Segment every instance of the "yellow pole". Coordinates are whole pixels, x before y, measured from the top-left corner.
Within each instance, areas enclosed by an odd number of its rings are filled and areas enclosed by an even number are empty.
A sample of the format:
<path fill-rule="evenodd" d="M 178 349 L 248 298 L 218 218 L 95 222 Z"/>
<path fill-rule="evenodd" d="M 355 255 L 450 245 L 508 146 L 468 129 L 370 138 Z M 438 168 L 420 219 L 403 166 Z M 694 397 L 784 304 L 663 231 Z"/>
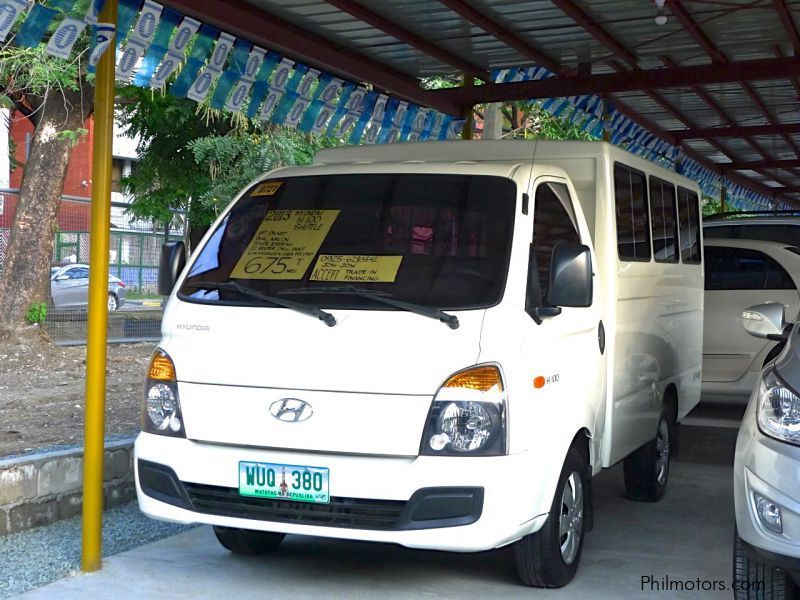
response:
<path fill-rule="evenodd" d="M 83 487 L 82 569 L 87 572 L 100 570 L 102 554 L 102 518 L 104 498 L 103 480 L 104 424 L 106 381 L 109 251 L 112 154 L 115 84 L 115 44 L 112 43 L 103 55 L 97 67 L 95 83 L 92 197 L 91 214 L 89 303 L 87 345 L 86 401 Z M 99 16 L 99 22 L 117 24 L 117 0 L 107 0 Z"/>

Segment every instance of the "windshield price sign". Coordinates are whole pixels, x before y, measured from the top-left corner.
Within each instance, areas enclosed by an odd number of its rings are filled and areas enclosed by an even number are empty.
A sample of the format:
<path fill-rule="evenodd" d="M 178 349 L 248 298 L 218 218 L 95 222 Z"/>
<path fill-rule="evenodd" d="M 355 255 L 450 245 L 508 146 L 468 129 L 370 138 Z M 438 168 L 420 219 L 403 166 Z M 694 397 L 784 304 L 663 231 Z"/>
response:
<path fill-rule="evenodd" d="M 309 280 L 318 281 L 379 283 L 394 283 L 403 256 L 342 255 L 320 255 L 317 260 Z"/>
<path fill-rule="evenodd" d="M 340 210 L 269 210 L 267 214 L 230 275 L 230 278 L 276 280 L 300 280 L 306 272 L 339 214 Z"/>

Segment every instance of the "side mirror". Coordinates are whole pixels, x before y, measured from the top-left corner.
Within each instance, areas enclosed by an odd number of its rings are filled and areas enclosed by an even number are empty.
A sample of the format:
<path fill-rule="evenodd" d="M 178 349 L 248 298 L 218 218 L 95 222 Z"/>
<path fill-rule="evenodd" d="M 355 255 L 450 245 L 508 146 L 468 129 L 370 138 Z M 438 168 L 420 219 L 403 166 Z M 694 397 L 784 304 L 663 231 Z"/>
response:
<path fill-rule="evenodd" d="M 163 296 L 168 296 L 171 294 L 176 282 L 186 263 L 185 250 L 185 244 L 181 241 L 165 243 L 162 247 L 159 266 L 158 279 L 158 293 Z"/>
<path fill-rule="evenodd" d="M 58 276 L 53 280 L 58 281 L 63 281 L 68 280 L 70 279 L 68 275 L 63 275 L 63 274 Z"/>
<path fill-rule="evenodd" d="M 561 244 L 553 248 L 550 272 L 550 278 L 547 297 L 548 304 L 559 307 L 590 307 L 593 299 L 592 264 L 589 246 L 578 244 Z"/>
<path fill-rule="evenodd" d="M 787 324 L 785 321 L 785 306 L 780 303 L 767 303 L 749 307 L 742 312 L 742 320 L 744 328 L 749 334 L 755 337 L 776 341 L 785 341 L 786 337 L 784 333 Z"/>

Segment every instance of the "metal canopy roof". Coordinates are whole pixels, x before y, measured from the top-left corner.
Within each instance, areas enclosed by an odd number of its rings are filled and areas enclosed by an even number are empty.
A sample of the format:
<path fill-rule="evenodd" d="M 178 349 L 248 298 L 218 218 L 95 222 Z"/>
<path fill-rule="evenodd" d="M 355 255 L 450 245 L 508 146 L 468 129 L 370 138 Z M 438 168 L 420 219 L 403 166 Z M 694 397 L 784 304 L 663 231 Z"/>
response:
<path fill-rule="evenodd" d="M 671 144 L 681 144 L 687 155 L 731 180 L 779 200 L 800 203 L 800 60 L 794 57 L 800 50 L 800 0 L 665 0 L 666 25 L 655 25 L 656 5 L 648 0 L 259 0 L 165 0 L 167 4 L 229 32 L 319 68 L 457 116 L 480 102 L 588 94 L 606 95 L 616 108 Z M 498 84 L 489 83 L 491 69 L 543 65 L 559 76 L 538 81 Z M 434 91 L 422 90 L 418 78 L 467 72 L 488 83 L 471 87 Z"/>

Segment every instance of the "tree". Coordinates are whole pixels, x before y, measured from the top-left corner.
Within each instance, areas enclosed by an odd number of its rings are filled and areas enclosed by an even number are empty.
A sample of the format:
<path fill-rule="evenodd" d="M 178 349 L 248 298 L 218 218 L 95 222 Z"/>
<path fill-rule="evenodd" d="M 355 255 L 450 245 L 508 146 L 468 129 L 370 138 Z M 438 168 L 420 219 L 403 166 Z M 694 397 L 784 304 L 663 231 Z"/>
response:
<path fill-rule="evenodd" d="M 93 80 L 87 74 L 82 52 L 73 62 L 50 57 L 43 46 L 31 49 L 5 45 L 0 51 L 0 94 L 16 111 L 31 121 L 35 129 L 23 178 L 0 283 L 0 340 L 12 337 L 23 322 L 24 314 L 32 304 L 46 302 L 49 297 L 49 269 L 52 256 L 60 200 L 72 148 L 84 130 L 84 124 L 93 111 Z M 83 48 L 89 48 L 84 38 Z"/>
<path fill-rule="evenodd" d="M 131 136 L 140 138 L 138 152 L 140 159 L 135 170 L 124 182 L 126 190 L 133 198 L 130 211 L 137 217 L 168 223 L 175 211 L 187 212 L 191 226 L 203 227 L 211 222 L 243 186 L 265 171 L 281 166 L 310 163 L 317 148 L 338 144 L 334 140 L 248 119 L 240 114 L 221 113 L 191 101 L 139 88 L 129 87 L 121 90 L 120 118 Z"/>

